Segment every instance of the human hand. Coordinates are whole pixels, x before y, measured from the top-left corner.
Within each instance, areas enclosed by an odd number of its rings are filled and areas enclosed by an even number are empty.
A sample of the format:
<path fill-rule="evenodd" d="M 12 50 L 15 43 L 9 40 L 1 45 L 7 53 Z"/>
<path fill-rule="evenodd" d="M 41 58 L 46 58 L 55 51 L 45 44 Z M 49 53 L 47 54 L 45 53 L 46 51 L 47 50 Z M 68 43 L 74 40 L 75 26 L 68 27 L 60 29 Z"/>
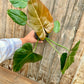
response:
<path fill-rule="evenodd" d="M 35 32 L 32 30 L 30 33 L 23 38 L 20 38 L 22 42 L 22 45 L 26 43 L 36 43 L 37 42 L 37 38 L 36 40 L 34 34 L 35 36 Z M 38 41 L 38 43 L 43 43 L 43 41 Z"/>

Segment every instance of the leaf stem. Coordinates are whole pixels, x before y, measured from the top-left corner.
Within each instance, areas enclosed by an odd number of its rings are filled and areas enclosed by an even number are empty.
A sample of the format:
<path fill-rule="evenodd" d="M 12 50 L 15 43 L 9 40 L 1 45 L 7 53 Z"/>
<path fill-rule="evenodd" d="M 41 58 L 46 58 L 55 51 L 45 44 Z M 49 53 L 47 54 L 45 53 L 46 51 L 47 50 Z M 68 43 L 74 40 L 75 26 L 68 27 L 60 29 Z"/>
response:
<path fill-rule="evenodd" d="M 61 45 L 48 38 L 46 36 L 46 39 L 50 41 L 56 45 L 65 49 L 68 51 L 71 51 L 69 49 L 64 46 Z"/>
<path fill-rule="evenodd" d="M 34 53 L 37 47 L 38 41 L 39 41 L 38 39 L 36 43 L 35 42 L 35 47 L 34 47 L 33 51 Z"/>
<path fill-rule="evenodd" d="M 46 37 L 45 39 L 55 50 L 60 56 L 62 54 L 60 53 L 59 52 L 52 44 Z"/>

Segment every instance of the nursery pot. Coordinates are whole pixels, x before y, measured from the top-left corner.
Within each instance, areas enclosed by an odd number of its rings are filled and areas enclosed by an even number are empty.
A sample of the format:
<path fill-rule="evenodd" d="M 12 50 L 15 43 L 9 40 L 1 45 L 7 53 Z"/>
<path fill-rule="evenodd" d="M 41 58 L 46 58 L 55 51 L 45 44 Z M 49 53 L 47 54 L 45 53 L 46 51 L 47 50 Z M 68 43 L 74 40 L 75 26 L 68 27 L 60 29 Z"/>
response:
<path fill-rule="evenodd" d="M 36 39 L 41 41 L 41 40 L 36 33 L 35 31 L 35 37 Z M 49 33 L 46 32 L 46 37 L 49 37 Z M 44 40 L 43 39 L 43 41 L 44 41 Z"/>

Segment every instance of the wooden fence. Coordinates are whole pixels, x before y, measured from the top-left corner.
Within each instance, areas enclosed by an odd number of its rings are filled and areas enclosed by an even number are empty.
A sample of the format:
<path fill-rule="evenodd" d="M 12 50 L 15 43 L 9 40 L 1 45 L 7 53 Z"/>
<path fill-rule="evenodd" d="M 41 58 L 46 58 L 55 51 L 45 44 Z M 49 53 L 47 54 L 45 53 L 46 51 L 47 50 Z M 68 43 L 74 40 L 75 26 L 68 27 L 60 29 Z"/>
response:
<path fill-rule="evenodd" d="M 84 84 L 84 82 L 82 79 L 82 83 L 75 83 L 74 81 L 76 80 L 75 77 L 75 72 L 76 74 L 79 73 L 75 71 L 80 69 L 76 69 L 81 65 L 79 65 L 81 61 L 80 60 L 83 55 L 84 49 L 83 51 L 84 45 L 84 0 L 41 0 L 47 7 L 50 11 L 54 19 L 54 21 L 57 20 L 61 23 L 61 30 L 58 34 L 54 34 L 54 33 L 49 37 L 56 42 L 61 44 L 69 48 L 70 49 L 78 40 L 82 40 L 81 41 L 80 47 L 76 56 L 75 57 L 75 61 L 61 78 L 60 64 L 59 59 L 56 52 L 53 49 L 46 41 L 42 44 L 39 44 L 37 48 L 36 52 L 42 54 L 43 56 L 43 60 L 37 63 L 31 64 L 33 63 L 28 64 L 25 64 L 21 71 L 17 72 L 31 79 L 35 80 L 41 84 L 71 84 L 72 82 L 72 80 L 74 84 Z M 10 5 L 10 3 L 9 0 L 0 0 L 0 38 L 18 38 L 23 37 L 31 31 L 31 27 L 30 29 L 27 25 L 25 26 L 20 26 L 14 23 L 11 19 L 7 14 L 7 9 L 15 8 Z M 4 62 L 0 65 L 2 66 L 11 70 L 12 70 L 12 60 L 8 60 Z M 56 46 L 55 46 L 59 51 L 61 53 L 65 52 L 65 50 L 60 48 Z M 21 9 L 27 13 L 27 8 L 23 9 Z M 83 70 L 84 72 L 84 68 L 82 68 Z"/>

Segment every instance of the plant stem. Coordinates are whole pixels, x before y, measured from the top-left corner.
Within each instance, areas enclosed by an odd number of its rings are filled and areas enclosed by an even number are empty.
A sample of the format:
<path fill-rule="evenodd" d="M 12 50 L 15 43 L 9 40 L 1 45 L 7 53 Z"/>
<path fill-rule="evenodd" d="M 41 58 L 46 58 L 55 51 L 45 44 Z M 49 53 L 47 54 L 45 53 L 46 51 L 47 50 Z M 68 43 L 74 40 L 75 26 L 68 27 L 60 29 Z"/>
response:
<path fill-rule="evenodd" d="M 47 38 L 44 39 L 54 48 L 57 53 L 61 56 L 61 54 L 59 52 L 52 44 Z"/>
<path fill-rule="evenodd" d="M 38 41 L 39 41 L 38 39 L 33 50 L 34 53 L 37 47 Z"/>
<path fill-rule="evenodd" d="M 50 41 L 56 45 L 65 49 L 68 51 L 71 51 L 69 49 L 64 46 L 61 45 L 48 38 L 46 36 L 46 39 Z"/>

